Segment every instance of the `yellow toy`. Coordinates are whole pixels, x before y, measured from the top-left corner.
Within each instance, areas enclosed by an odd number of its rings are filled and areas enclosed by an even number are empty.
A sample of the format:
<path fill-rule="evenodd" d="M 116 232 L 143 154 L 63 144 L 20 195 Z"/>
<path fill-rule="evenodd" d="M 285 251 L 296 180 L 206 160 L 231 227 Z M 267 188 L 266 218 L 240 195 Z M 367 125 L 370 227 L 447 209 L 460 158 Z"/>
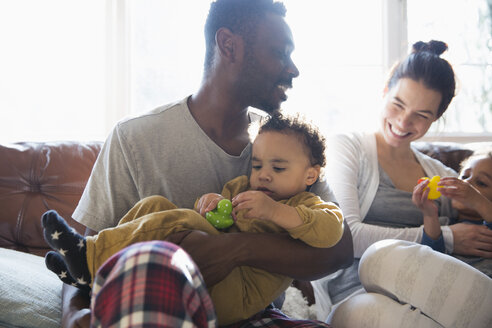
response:
<path fill-rule="evenodd" d="M 438 198 L 442 195 L 441 194 L 438 190 L 437 192 L 437 185 L 440 180 L 440 176 L 433 176 L 430 180 L 429 184 L 428 185 L 425 189 L 429 189 L 428 198 L 433 200 Z M 429 178 L 428 177 L 424 177 L 420 179 L 419 178 L 418 183 L 419 183 L 425 180 L 429 180 Z"/>

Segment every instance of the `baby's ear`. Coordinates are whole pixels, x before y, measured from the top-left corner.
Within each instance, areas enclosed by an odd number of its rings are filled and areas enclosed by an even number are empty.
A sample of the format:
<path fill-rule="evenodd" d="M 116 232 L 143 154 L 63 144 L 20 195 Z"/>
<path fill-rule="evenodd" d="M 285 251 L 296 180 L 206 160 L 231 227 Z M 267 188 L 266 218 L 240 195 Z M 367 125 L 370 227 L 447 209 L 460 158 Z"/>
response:
<path fill-rule="evenodd" d="M 315 165 L 308 168 L 306 178 L 306 185 L 310 186 L 314 184 L 318 179 L 320 175 L 320 171 L 321 169 L 320 165 Z"/>

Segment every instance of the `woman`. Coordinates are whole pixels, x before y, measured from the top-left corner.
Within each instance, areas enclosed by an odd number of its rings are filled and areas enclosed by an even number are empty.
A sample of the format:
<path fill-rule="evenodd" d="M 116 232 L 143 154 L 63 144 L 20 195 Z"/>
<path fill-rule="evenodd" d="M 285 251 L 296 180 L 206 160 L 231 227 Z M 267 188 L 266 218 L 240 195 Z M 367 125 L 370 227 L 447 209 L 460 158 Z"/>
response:
<path fill-rule="evenodd" d="M 438 41 L 418 42 L 414 44 L 412 53 L 394 67 L 386 86 L 383 110 L 378 131 L 371 134 L 358 133 L 337 136 L 328 143 L 328 151 L 333 159 L 327 166 L 326 173 L 327 180 L 332 188 L 353 234 L 355 262 L 353 267 L 313 283 L 317 306 L 324 306 L 327 311 L 318 314 L 322 316 L 330 311 L 331 303 L 338 303 L 350 295 L 362 291 L 357 272 L 360 256 L 375 242 L 387 239 L 394 239 L 420 243 L 423 235 L 422 213 L 412 202 L 412 192 L 419 178 L 426 176 L 457 176 L 456 172 L 415 149 L 411 143 L 425 135 L 432 123 L 442 116 L 455 94 L 455 78 L 451 65 L 439 56 L 448 48 L 445 43 Z M 488 258 L 492 257 L 492 232 L 484 226 L 467 225 L 460 223 L 450 226 L 446 226 L 453 215 L 450 201 L 442 197 L 438 202 L 442 231 L 446 252 L 467 255 L 474 255 Z M 410 298 L 403 302 L 415 306 Z M 387 280 L 393 281 L 395 277 L 388 276 Z M 386 313 L 391 310 L 385 305 Z M 395 322 L 390 320 L 392 325 L 398 326 Z M 390 272 L 383 269 L 383 273 Z"/>

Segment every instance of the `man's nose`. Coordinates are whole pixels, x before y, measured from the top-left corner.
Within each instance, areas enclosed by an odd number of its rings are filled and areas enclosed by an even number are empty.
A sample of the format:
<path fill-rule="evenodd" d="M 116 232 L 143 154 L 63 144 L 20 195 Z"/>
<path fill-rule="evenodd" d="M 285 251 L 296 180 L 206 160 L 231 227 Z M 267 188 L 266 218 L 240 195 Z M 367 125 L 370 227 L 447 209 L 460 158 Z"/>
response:
<path fill-rule="evenodd" d="M 297 67 L 291 58 L 287 69 L 287 70 L 291 77 L 291 78 L 295 78 L 299 76 L 300 73 Z"/>

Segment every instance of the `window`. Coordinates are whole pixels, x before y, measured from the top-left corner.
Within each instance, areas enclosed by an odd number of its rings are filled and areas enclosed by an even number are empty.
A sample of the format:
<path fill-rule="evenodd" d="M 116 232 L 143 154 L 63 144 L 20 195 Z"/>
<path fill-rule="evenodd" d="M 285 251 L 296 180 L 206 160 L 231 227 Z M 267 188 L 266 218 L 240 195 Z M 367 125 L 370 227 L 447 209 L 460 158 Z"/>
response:
<path fill-rule="evenodd" d="M 7 142 L 64 139 L 100 139 L 106 134 L 105 127 L 105 6 L 103 1 L 97 0 L 74 1 L 60 0 L 0 0 L 0 42 L 2 46 L 0 53 L 0 142 Z"/>
<path fill-rule="evenodd" d="M 427 1 L 423 0 L 407 0 L 408 30 L 409 46 L 417 41 L 435 39 L 445 41 L 450 49 L 443 55 L 454 67 L 459 83 L 457 94 L 447 111 L 441 124 L 434 125 L 433 133 L 438 136 L 446 132 L 453 135 L 474 134 L 492 132 L 492 0 L 462 0 L 458 1 L 440 0 Z"/>
<path fill-rule="evenodd" d="M 383 87 L 382 34 L 382 2 L 358 0 L 355 11 L 353 2 L 341 1 L 309 1 L 310 6 L 306 6 L 306 1 L 284 0 L 287 10 L 286 18 L 293 32 L 296 49 L 292 56 L 301 73 L 293 82 L 294 88 L 288 91 L 289 100 L 282 105 L 285 112 L 303 112 L 309 118 L 315 120 L 319 126 L 330 132 L 354 128 L 362 129 L 374 126 L 366 122 L 375 121 L 374 112 L 381 97 Z M 152 0 L 145 1 L 133 0 L 131 4 L 132 19 L 131 48 L 132 59 L 131 114 L 149 110 L 161 104 L 185 97 L 195 91 L 201 79 L 205 51 L 203 29 L 210 1 L 192 1 L 188 0 L 174 1 Z M 354 111 L 358 116 L 354 120 Z"/>
<path fill-rule="evenodd" d="M 301 73 L 294 81 L 294 88 L 288 92 L 289 100 L 282 105 L 285 112 L 303 112 L 328 133 L 352 130 L 373 130 L 378 123 L 384 82 L 393 63 L 408 54 L 413 43 L 419 40 L 427 41 L 435 39 L 446 41 L 451 49 L 443 55 L 454 65 L 460 84 L 459 92 L 442 120 L 428 133 L 437 137 L 468 135 L 492 136 L 492 121 L 491 14 L 486 0 L 449 1 L 445 0 L 428 1 L 422 0 L 335 1 L 313 0 L 308 1 L 282 0 L 287 8 L 287 20 L 292 30 L 296 44 L 293 58 Z M 210 1 L 183 0 L 176 4 L 162 0 L 129 0 L 131 4 L 131 25 L 132 63 L 131 113 L 138 113 L 191 94 L 198 86 L 201 76 L 204 53 L 203 28 Z M 194 6 L 193 14 L 189 9 Z"/>
<path fill-rule="evenodd" d="M 0 0 L 0 39 L 3 49 L 0 53 L 0 105 L 2 109 L 0 124 L 0 142 L 29 140 L 92 139 L 104 140 L 110 129 L 117 121 L 128 115 L 137 115 L 162 104 L 182 98 L 194 92 L 200 83 L 204 56 L 203 26 L 211 0 L 88 0 L 84 1 L 66 0 Z M 293 31 L 296 47 L 293 57 L 301 73 L 288 93 L 289 99 L 282 107 L 287 112 L 303 112 L 328 133 L 356 130 L 372 130 L 377 126 L 386 74 L 392 63 L 407 54 L 412 43 L 418 40 L 440 39 L 448 43 L 450 49 L 445 56 L 454 66 L 461 84 L 459 92 L 445 116 L 444 123 L 438 124 L 432 133 L 440 137 L 445 135 L 476 134 L 482 137 L 492 137 L 492 31 L 490 0 L 371 0 L 334 1 L 318 0 L 283 0 L 287 8 L 287 20 Z"/>

